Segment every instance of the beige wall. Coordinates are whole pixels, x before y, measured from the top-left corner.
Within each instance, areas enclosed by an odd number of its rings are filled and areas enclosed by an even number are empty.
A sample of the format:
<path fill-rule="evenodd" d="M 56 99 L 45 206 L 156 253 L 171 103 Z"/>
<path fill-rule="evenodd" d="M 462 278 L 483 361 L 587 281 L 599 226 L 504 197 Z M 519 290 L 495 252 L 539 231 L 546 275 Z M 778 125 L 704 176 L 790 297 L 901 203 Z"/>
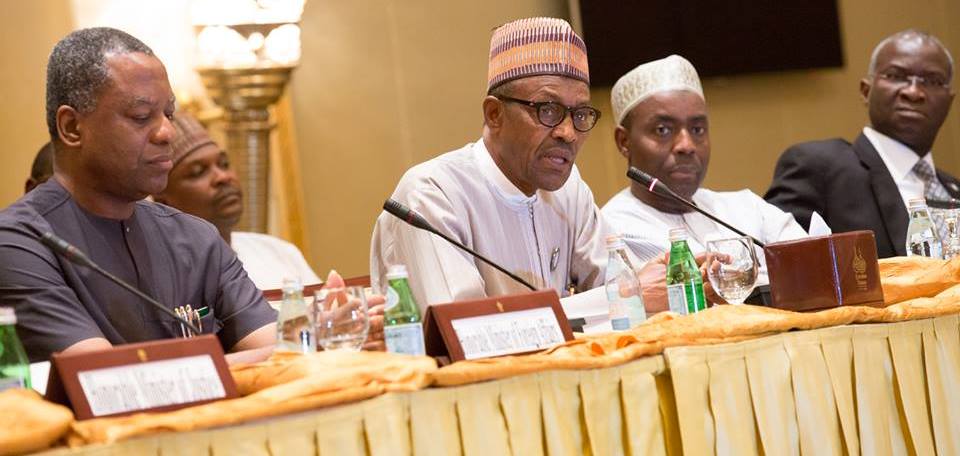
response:
<path fill-rule="evenodd" d="M 309 1 L 304 17 L 304 61 L 293 82 L 293 100 L 305 177 L 308 228 L 312 250 L 307 257 L 319 271 L 337 267 L 346 275 L 366 274 L 370 232 L 380 206 L 406 168 L 480 137 L 480 101 L 483 95 L 490 28 L 498 24 L 527 14 L 566 16 L 566 1 L 537 0 L 452 3 L 438 0 Z M 856 89 L 873 47 L 884 36 L 909 26 L 930 30 L 960 55 L 960 33 L 947 25 L 960 23 L 960 6 L 949 0 L 918 0 L 907 5 L 900 0 L 840 0 L 846 68 L 720 78 L 704 81 L 711 119 L 713 154 L 706 185 L 719 189 L 750 188 L 761 195 L 769 183 L 776 158 L 787 145 L 806 140 L 838 136 L 853 138 L 867 120 Z M 594 89 L 594 102 L 606 113 L 576 160 L 600 205 L 625 185 L 624 162 L 613 145 L 609 89 Z M 952 113 L 936 144 L 938 165 L 954 172 L 960 171 L 960 113 Z"/>
<path fill-rule="evenodd" d="M 46 1 L 18 1 L 5 3 L 4 18 L 0 20 L 0 96 L 4 106 L 0 111 L 0 135 L 4 140 L 0 170 L 0 207 L 4 207 L 20 197 L 35 153 L 49 138 L 46 127 L 44 105 L 46 60 L 54 44 L 73 27 L 68 0 Z"/>
<path fill-rule="evenodd" d="M 489 50 L 489 33 L 493 27 L 517 17 L 529 15 L 565 15 L 566 3 L 546 0 L 490 0 L 483 2 L 451 2 L 447 0 L 341 0 L 307 2 L 303 20 L 303 56 L 301 67 L 294 75 L 292 94 L 302 164 L 310 246 L 308 260 L 321 275 L 334 266 L 347 276 L 367 274 L 370 232 L 384 200 L 389 197 L 403 172 L 410 166 L 479 138 L 481 125 L 480 103 L 486 87 L 486 56 Z"/>
<path fill-rule="evenodd" d="M 304 13 L 303 60 L 292 81 L 291 94 L 303 169 L 310 262 L 321 273 L 335 266 L 348 276 L 367 273 L 369 237 L 378 209 L 406 168 L 480 137 L 480 102 L 484 91 L 489 32 L 496 25 L 523 15 L 567 15 L 565 0 L 492 0 L 485 2 L 453 2 L 437 0 L 310 0 Z M 717 189 L 750 188 L 761 194 L 768 185 L 776 157 L 787 145 L 804 140 L 837 136 L 853 138 L 866 120 L 856 89 L 874 43 L 889 33 L 911 26 L 928 30 L 939 36 L 960 58 L 960 31 L 948 26 L 960 23 L 960 5 L 954 0 L 840 0 L 846 67 L 841 69 L 762 74 L 704 81 L 711 116 L 713 155 L 706 184 Z M 5 102 L 0 132 L 7 141 L 0 170 L 0 207 L 19 197 L 34 151 L 46 138 L 43 118 L 44 64 L 52 45 L 73 27 L 68 0 L 9 3 L 0 28 L 0 94 Z M 613 148 L 609 89 L 595 89 L 594 102 L 606 113 L 577 160 L 600 205 L 626 184 L 623 160 Z M 935 146 L 938 165 L 960 175 L 960 114 L 955 106 Z"/>
<path fill-rule="evenodd" d="M 960 56 L 960 31 L 947 25 L 960 23 L 960 2 L 945 0 L 918 0 L 908 5 L 900 0 L 840 0 L 842 38 L 845 61 L 845 68 L 774 73 L 711 79 L 703 81 L 710 119 L 712 155 L 705 186 L 719 190 L 749 188 L 762 195 L 770 183 L 775 163 L 781 152 L 790 145 L 807 140 L 840 137 L 853 140 L 868 119 L 858 91 L 859 81 L 866 71 L 872 49 L 884 37 L 896 31 L 911 27 L 926 30 L 938 36 L 956 56 Z M 609 88 L 593 90 L 594 103 L 606 114 L 581 152 L 578 162 L 584 177 L 591 186 L 600 205 L 627 185 L 624 175 L 625 161 L 617 151 L 613 139 Z M 960 172 L 960 116 L 956 99 L 951 113 L 941 130 L 934 148 L 937 165 L 955 174 Z M 589 49 L 589 35 L 585 39 Z"/>

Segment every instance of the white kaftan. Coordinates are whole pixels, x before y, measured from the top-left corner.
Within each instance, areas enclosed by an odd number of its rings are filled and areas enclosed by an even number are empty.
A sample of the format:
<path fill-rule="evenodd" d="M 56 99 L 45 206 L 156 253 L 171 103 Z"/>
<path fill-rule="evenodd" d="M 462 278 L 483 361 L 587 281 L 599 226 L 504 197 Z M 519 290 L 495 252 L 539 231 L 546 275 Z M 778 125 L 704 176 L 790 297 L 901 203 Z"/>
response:
<path fill-rule="evenodd" d="M 647 261 L 668 251 L 670 247 L 668 236 L 670 228 L 685 227 L 688 233 L 688 245 L 694 255 L 704 252 L 706 241 L 712 238 L 735 237 L 735 233 L 696 212 L 677 214 L 663 212 L 648 205 L 633 195 L 628 187 L 611 198 L 602 209 L 603 216 L 613 229 L 621 235 L 625 243 L 641 261 Z M 692 197 L 693 202 L 711 214 L 764 243 L 770 243 L 801 238 L 808 235 L 791 215 L 768 203 L 748 189 L 732 192 L 717 192 L 701 188 Z M 764 253 L 758 247 L 756 251 L 762 269 L 757 284 L 768 284 Z"/>
<path fill-rule="evenodd" d="M 610 231 L 604 227 L 590 189 L 582 180 L 576 166 L 564 186 L 553 192 L 540 190 L 528 197 L 512 184 L 493 161 L 482 140 L 415 166 L 405 173 L 391 197 L 418 212 L 437 229 L 503 266 L 540 289 L 553 288 L 563 297 L 568 284 L 582 291 L 602 285 L 606 255 L 603 236 Z M 379 287 L 390 264 L 405 264 L 409 271 L 411 288 L 421 311 L 429 305 L 527 291 L 523 286 L 435 235 L 412 227 L 384 212 L 378 217 L 371 242 L 371 278 L 373 286 Z"/>

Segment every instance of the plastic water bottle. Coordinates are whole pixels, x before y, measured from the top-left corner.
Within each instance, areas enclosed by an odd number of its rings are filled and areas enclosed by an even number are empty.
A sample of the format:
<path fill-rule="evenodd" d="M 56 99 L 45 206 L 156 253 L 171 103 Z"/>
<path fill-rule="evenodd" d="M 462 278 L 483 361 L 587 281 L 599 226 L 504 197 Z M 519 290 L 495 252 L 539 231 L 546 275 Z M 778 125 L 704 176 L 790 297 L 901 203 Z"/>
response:
<path fill-rule="evenodd" d="M 609 307 L 611 324 L 614 330 L 625 330 L 638 325 L 647 319 L 642 297 L 642 291 L 641 284 L 626 252 L 626 248 L 620 236 L 611 235 L 606 238 L 608 257 L 604 281 Z"/>
<path fill-rule="evenodd" d="M 391 265 L 386 275 L 388 285 L 385 293 L 386 302 L 384 308 L 384 337 L 388 352 L 415 355 L 425 355 L 425 347 L 420 313 L 409 286 L 408 273 L 404 265 Z"/>
<path fill-rule="evenodd" d="M 309 310 L 303 296 L 303 286 L 299 279 L 285 279 L 282 286 L 283 296 L 278 315 L 277 334 L 277 344 L 279 348 L 306 353 L 316 352 L 315 322 L 312 314 Z"/>
<path fill-rule="evenodd" d="M 915 198 L 909 200 L 908 204 L 909 210 L 909 223 L 907 228 L 906 241 L 906 248 L 907 256 L 920 256 L 943 259 L 942 243 L 938 232 L 935 225 L 932 220 L 926 202 L 923 198 Z"/>
<path fill-rule="evenodd" d="M 16 316 L 13 308 L 5 307 L 0 307 L 0 391 L 12 388 L 31 388 L 29 361 L 22 344 L 18 337 L 15 329 L 16 323 Z"/>
<path fill-rule="evenodd" d="M 695 313 L 705 309 L 706 305 L 702 277 L 693 255 L 686 241 L 687 233 L 685 229 L 681 227 L 671 229 L 668 234 L 671 243 L 670 256 L 666 274 L 666 280 L 669 308 L 673 312 L 683 315 Z"/>

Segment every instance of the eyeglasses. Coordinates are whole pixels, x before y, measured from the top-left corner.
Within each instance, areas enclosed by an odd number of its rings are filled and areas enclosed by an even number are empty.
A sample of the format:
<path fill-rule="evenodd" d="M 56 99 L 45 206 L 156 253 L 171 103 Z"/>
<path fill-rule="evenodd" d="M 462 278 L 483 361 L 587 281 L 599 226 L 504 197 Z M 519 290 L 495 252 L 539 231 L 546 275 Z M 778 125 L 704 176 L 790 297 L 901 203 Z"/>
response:
<path fill-rule="evenodd" d="M 542 102 L 536 102 L 504 96 L 496 96 L 499 100 L 522 104 L 536 109 L 538 121 L 543 125 L 550 128 L 556 127 L 562 123 L 569 112 L 573 122 L 574 129 L 580 132 L 586 132 L 592 129 L 596 124 L 602 113 L 598 110 L 589 106 L 567 107 L 559 103 L 550 101 Z"/>
<path fill-rule="evenodd" d="M 877 75 L 887 81 L 892 85 L 899 87 L 906 87 L 914 82 L 920 87 L 926 89 L 934 88 L 935 89 L 943 89 L 949 87 L 950 81 L 942 76 L 933 74 L 927 75 L 918 75 L 895 71 L 882 72 Z"/>

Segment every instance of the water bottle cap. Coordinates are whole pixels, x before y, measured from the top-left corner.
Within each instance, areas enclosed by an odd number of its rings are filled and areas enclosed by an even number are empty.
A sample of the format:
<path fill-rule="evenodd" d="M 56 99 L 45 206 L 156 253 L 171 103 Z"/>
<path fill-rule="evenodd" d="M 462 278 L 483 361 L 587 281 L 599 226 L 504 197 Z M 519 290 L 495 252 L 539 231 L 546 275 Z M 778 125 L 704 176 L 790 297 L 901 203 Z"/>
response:
<path fill-rule="evenodd" d="M 908 200 L 908 204 L 909 208 L 913 209 L 914 208 L 922 208 L 920 207 L 926 208 L 927 206 L 926 200 L 923 198 L 912 198 Z"/>
<path fill-rule="evenodd" d="M 0 325 L 15 325 L 17 321 L 14 309 L 11 307 L 0 307 Z"/>
<path fill-rule="evenodd" d="M 397 264 L 389 266 L 386 276 L 387 280 L 391 280 L 403 278 L 404 279 L 408 279 L 409 275 L 405 265 L 401 264 Z"/>
<path fill-rule="evenodd" d="M 616 249 L 624 247 L 624 243 L 621 236 L 616 234 L 611 234 L 605 237 L 606 246 L 608 250 L 612 249 Z"/>
<path fill-rule="evenodd" d="M 300 291 L 304 288 L 299 277 L 295 277 L 291 278 L 289 277 L 285 277 L 282 282 L 282 290 L 286 293 L 296 291 Z"/>
<path fill-rule="evenodd" d="M 669 239 L 670 243 L 681 240 L 686 240 L 688 236 L 687 231 L 684 227 L 676 227 L 669 230 Z"/>

